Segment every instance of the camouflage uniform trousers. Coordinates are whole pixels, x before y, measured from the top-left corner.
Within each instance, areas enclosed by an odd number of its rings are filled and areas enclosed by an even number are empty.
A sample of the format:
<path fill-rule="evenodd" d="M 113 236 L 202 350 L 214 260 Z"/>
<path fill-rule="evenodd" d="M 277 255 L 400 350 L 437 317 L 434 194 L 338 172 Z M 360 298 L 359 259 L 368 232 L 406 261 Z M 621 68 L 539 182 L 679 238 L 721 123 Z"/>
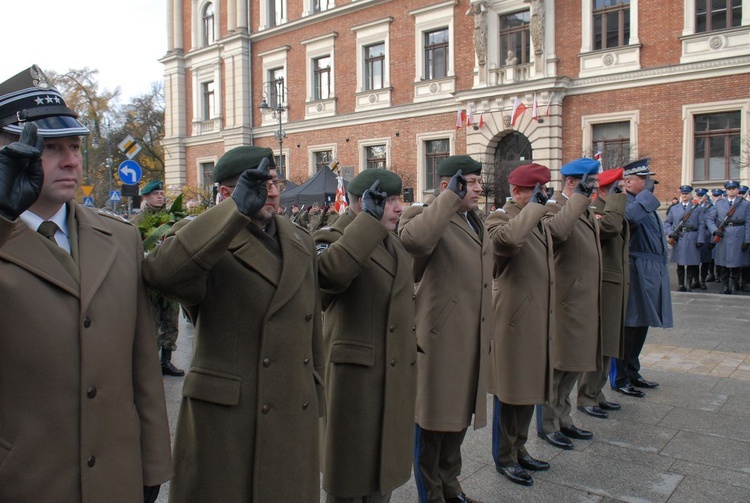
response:
<path fill-rule="evenodd" d="M 172 351 L 176 351 L 176 341 L 178 337 L 179 306 L 175 303 L 158 294 L 151 292 L 151 310 L 154 321 L 157 334 L 157 338 L 158 348 Z"/>

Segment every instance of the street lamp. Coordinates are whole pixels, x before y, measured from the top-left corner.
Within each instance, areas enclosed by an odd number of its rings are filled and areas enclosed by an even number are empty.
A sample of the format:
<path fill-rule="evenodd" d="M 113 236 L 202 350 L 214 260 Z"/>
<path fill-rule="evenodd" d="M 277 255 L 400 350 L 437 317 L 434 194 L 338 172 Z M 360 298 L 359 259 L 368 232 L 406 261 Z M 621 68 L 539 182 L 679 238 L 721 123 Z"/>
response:
<path fill-rule="evenodd" d="M 279 144 L 279 159 L 277 167 L 278 176 L 280 180 L 285 180 L 285 174 L 283 160 L 283 141 L 286 137 L 286 133 L 282 127 L 282 113 L 289 110 L 283 104 L 285 100 L 286 92 L 286 88 L 284 85 L 284 77 L 279 78 L 265 83 L 265 87 L 264 96 L 259 108 L 262 112 L 271 111 L 278 120 L 278 129 L 274 135 Z"/>

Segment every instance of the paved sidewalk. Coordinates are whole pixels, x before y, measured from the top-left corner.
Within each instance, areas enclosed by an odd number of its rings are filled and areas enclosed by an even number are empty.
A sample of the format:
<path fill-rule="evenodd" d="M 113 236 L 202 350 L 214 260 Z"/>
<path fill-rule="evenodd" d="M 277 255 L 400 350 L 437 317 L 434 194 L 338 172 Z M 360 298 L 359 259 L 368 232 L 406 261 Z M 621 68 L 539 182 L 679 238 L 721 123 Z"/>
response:
<path fill-rule="evenodd" d="M 463 487 L 469 496 L 485 502 L 633 502 L 750 502 L 750 307 L 750 295 L 722 295 L 702 292 L 673 293 L 675 328 L 670 330 L 651 329 L 641 359 L 644 377 L 662 384 L 658 389 L 646 391 L 646 398 L 625 397 L 610 390 L 606 391 L 609 398 L 623 404 L 623 410 L 611 413 L 608 420 L 595 419 L 575 410 L 573 416 L 578 426 L 595 432 L 592 441 L 574 440 L 575 450 L 561 451 L 536 438 L 533 421 L 528 447 L 531 455 L 552 462 L 551 471 L 533 474 L 535 486 L 527 488 L 512 484 L 495 471 L 490 451 L 491 427 L 469 432 L 464 445 Z M 182 378 L 164 378 L 172 428 L 179 406 Z M 185 369 L 188 365 L 193 330 L 185 325 L 182 329 L 174 362 Z M 414 478 L 393 493 L 392 503 L 417 502 Z M 167 502 L 165 486 L 158 502 Z M 491 400 L 488 396 L 488 410 L 491 414 Z"/>

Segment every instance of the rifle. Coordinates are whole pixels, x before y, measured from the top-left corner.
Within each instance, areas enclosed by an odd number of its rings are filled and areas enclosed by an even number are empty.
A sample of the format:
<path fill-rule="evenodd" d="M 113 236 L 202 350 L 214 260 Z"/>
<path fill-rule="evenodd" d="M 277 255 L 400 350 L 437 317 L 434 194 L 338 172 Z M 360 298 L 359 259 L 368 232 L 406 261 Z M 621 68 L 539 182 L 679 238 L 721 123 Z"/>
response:
<path fill-rule="evenodd" d="M 697 206 L 693 201 L 692 205 L 682 218 L 678 226 L 673 233 L 669 235 L 668 241 L 669 245 L 673 247 L 676 245 L 678 239 L 681 235 L 681 231 L 685 226 L 691 215 L 693 211 Z M 676 235 L 678 237 L 672 237 Z"/>
<path fill-rule="evenodd" d="M 716 235 L 714 232 L 713 243 L 719 243 L 723 236 L 724 231 L 735 211 L 740 204 L 742 198 L 736 198 L 737 200 L 736 202 L 729 211 L 716 230 L 721 232 L 721 235 Z"/>

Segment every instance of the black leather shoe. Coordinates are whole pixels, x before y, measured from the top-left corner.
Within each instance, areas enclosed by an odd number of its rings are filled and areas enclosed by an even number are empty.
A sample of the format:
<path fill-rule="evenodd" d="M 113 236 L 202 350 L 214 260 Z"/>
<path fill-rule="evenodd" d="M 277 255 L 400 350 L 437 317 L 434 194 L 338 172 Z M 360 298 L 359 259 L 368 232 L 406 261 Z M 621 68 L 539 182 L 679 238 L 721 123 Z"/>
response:
<path fill-rule="evenodd" d="M 702 290 L 707 290 L 707 286 L 704 281 L 703 283 L 700 283 L 699 288 Z"/>
<path fill-rule="evenodd" d="M 608 413 L 604 410 L 597 406 L 579 406 L 578 409 L 583 412 L 593 417 L 604 419 L 608 418 Z"/>
<path fill-rule="evenodd" d="M 509 464 L 511 465 L 503 466 L 497 465 L 496 467 L 497 471 L 514 483 L 525 486 L 533 486 L 533 478 L 518 464 Z"/>
<path fill-rule="evenodd" d="M 713 275 L 708 275 L 705 281 L 708 282 L 714 282 L 716 281 L 716 277 Z"/>
<path fill-rule="evenodd" d="M 550 463 L 540 460 L 534 458 L 527 454 L 527 455 L 518 458 L 518 464 L 523 468 L 527 470 L 540 471 L 545 471 L 550 469 Z"/>
<path fill-rule="evenodd" d="M 651 389 L 658 387 L 659 383 L 653 381 L 649 381 L 643 378 L 644 377 L 640 377 L 632 381 L 632 385 L 636 387 L 642 388 Z"/>
<path fill-rule="evenodd" d="M 481 503 L 480 501 L 471 499 L 464 494 L 466 493 L 461 492 L 460 494 L 454 497 L 450 498 L 446 498 L 446 503 Z"/>
<path fill-rule="evenodd" d="M 184 371 L 175 367 L 171 362 L 162 363 L 161 367 L 162 369 L 162 375 L 180 377 L 185 375 Z"/>
<path fill-rule="evenodd" d="M 700 288 L 700 284 L 697 282 L 693 282 L 692 284 L 691 282 L 690 288 L 695 289 L 696 289 Z"/>
<path fill-rule="evenodd" d="M 727 294 L 726 295 L 732 294 L 732 290 L 730 288 L 726 287 L 719 293 L 723 294 Z"/>
<path fill-rule="evenodd" d="M 679 286 L 678 291 L 682 292 L 686 292 L 687 290 L 685 286 L 684 285 L 680 285 L 682 286 Z"/>
<path fill-rule="evenodd" d="M 538 436 L 553 446 L 561 449 L 568 450 L 572 450 L 574 447 L 572 441 L 564 435 L 559 431 L 549 433 L 538 433 Z"/>
<path fill-rule="evenodd" d="M 593 433 L 589 431 L 581 429 L 574 425 L 569 426 L 571 427 L 561 427 L 560 430 L 566 437 L 572 438 L 586 440 L 593 438 Z"/>
<path fill-rule="evenodd" d="M 613 402 L 607 400 L 603 400 L 605 401 L 599 403 L 599 407 L 603 410 L 614 411 L 620 410 L 621 408 L 621 404 L 614 402 Z"/>
<path fill-rule="evenodd" d="M 625 395 L 635 397 L 644 397 L 645 393 L 637 389 L 631 384 L 627 384 L 623 386 L 615 388 L 615 392 L 616 391 Z"/>

